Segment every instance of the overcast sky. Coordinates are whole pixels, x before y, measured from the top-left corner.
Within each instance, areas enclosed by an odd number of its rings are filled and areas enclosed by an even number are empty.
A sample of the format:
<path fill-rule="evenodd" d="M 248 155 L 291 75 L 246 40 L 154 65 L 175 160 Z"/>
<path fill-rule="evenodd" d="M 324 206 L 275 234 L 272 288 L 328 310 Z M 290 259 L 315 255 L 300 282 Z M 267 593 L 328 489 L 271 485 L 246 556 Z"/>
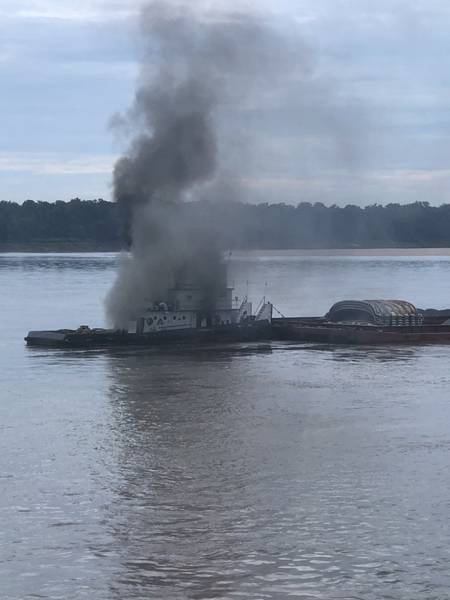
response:
<path fill-rule="evenodd" d="M 258 9 L 289 36 L 298 36 L 305 48 L 307 68 L 277 82 L 277 90 L 269 90 L 257 100 L 227 106 L 228 121 L 226 149 L 230 175 L 241 190 L 242 198 L 251 201 L 350 203 L 360 204 L 425 201 L 439 205 L 450 200 L 450 4 L 444 0 L 405 2 L 401 0 L 259 0 Z M 110 0 L 2 0 L 0 7 L 0 65 L 1 79 L 0 110 L 0 200 L 66 200 L 75 197 L 111 199 L 111 169 L 125 145 L 108 126 L 112 115 L 125 111 L 132 103 L 138 73 L 141 49 L 137 23 L 140 2 Z M 212 3 L 215 9 L 252 10 L 251 4 L 232 0 Z M 196 2 L 199 13 L 209 3 Z"/>

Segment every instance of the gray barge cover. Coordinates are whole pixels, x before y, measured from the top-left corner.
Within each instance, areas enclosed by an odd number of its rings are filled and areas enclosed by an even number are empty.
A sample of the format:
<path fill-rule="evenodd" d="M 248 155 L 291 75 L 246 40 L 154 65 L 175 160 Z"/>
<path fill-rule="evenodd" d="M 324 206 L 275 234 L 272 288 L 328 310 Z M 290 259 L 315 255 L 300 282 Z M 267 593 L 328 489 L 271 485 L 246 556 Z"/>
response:
<path fill-rule="evenodd" d="M 364 322 L 383 325 L 395 321 L 414 321 L 418 320 L 422 317 L 414 305 L 406 301 L 400 300 L 385 300 L 378 299 L 374 300 L 346 300 L 335 303 L 325 317 L 332 322 Z"/>

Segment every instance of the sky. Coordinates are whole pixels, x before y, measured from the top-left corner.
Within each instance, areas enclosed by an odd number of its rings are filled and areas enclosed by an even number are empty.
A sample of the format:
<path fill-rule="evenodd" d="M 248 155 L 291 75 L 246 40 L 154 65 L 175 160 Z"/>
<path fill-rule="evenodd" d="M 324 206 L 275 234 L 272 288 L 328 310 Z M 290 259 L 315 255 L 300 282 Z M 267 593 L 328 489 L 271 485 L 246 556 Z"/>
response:
<path fill-rule="evenodd" d="M 252 100 L 228 102 L 222 114 L 223 162 L 240 200 L 252 202 L 322 202 L 328 205 L 405 203 L 423 201 L 438 205 L 450 201 L 450 86 L 450 4 L 442 0 L 406 2 L 398 0 L 261 0 L 257 3 L 232 0 L 191 2 L 187 5 L 200 14 L 257 11 L 289 38 L 298 40 L 300 70 L 294 70 Z M 142 57 L 142 42 L 137 21 L 142 3 L 137 0 L 2 0 L 0 7 L 0 200 L 68 200 L 74 197 L 112 199 L 112 167 L 127 145 L 111 125 L 114 115 L 122 114 L 132 105 Z"/>

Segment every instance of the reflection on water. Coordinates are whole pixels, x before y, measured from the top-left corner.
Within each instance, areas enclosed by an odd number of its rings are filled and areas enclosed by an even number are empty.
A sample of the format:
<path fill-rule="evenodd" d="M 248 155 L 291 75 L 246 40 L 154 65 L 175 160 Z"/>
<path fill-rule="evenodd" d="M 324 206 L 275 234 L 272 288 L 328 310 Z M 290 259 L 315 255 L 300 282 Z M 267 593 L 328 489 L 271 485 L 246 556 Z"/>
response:
<path fill-rule="evenodd" d="M 327 359 L 337 361 L 348 362 L 367 361 L 367 360 L 384 362 L 399 361 L 412 361 L 420 352 L 420 347 L 416 346 L 399 345 L 371 346 L 339 346 L 331 344 L 297 343 L 299 342 L 273 342 L 271 345 L 272 350 L 277 349 L 285 351 L 296 351 L 308 349 L 308 351 L 325 354 Z"/>
<path fill-rule="evenodd" d="M 0 353 L 2 380 L 0 410 L 0 452 L 2 457 L 0 507 L 0 577 L 3 599 L 46 598 L 79 598 L 93 600 L 160 598 L 252 598 L 330 598 L 399 599 L 446 598 L 450 587 L 448 513 L 450 490 L 448 471 L 450 446 L 448 393 L 450 348 L 446 346 L 352 348 L 284 343 L 197 347 L 65 351 L 25 348 L 22 341 L 25 314 L 38 326 L 73 319 L 96 322 L 101 314 L 101 297 L 115 274 L 113 268 L 91 267 L 92 255 L 85 266 L 27 270 L 0 268 L 0 284 L 11 296 L 0 300 L 6 323 Z M 304 279 L 295 280 L 299 260 L 271 267 L 268 260 L 233 265 L 237 286 L 251 273 L 253 281 L 280 280 L 279 295 L 273 301 L 297 303 L 309 294 Z M 378 290 L 388 286 L 394 267 L 398 288 L 410 286 L 410 263 L 374 267 Z M 350 294 L 362 272 L 349 260 L 349 267 L 341 279 L 341 295 Z M 310 281 L 319 281 L 319 272 L 310 265 Z M 446 289 L 435 303 L 446 303 Z"/>
<path fill-rule="evenodd" d="M 416 453 L 413 465 L 403 458 L 405 444 L 415 447 L 419 441 L 407 411 L 421 413 L 413 387 L 422 381 L 416 370 L 411 385 L 397 386 L 403 397 L 396 402 L 384 392 L 392 386 L 391 373 L 374 373 L 374 360 L 384 362 L 392 349 L 380 349 L 372 356 L 349 354 L 344 373 L 334 370 L 331 350 L 318 354 L 305 347 L 286 354 L 284 347 L 263 355 L 247 352 L 241 355 L 210 348 L 208 352 L 157 353 L 141 351 L 109 357 L 111 403 L 119 479 L 114 500 L 104 517 L 114 536 L 113 546 L 118 552 L 118 568 L 110 582 L 111 597 L 139 597 L 144 589 L 156 597 L 226 598 L 335 597 L 351 594 L 370 599 L 394 591 L 420 597 L 426 587 L 415 575 L 423 560 L 416 544 L 428 546 L 439 532 L 439 526 L 423 527 L 428 520 L 433 491 L 416 490 L 418 472 L 430 483 L 429 460 L 422 464 Z M 415 357 L 414 350 L 401 350 L 394 380 L 410 377 Z M 441 578 L 446 550 L 427 565 Z M 438 439 L 446 428 L 432 426 L 432 439 Z M 431 451 L 447 452 L 450 446 L 439 447 L 432 441 Z M 371 385 L 364 384 L 371 375 Z"/>

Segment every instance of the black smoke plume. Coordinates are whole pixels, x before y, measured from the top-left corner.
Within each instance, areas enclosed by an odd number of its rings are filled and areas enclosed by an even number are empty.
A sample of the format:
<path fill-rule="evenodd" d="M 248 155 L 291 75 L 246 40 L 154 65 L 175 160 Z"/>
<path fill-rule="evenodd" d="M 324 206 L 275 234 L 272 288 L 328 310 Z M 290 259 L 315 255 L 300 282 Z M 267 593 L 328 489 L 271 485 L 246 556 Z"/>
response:
<path fill-rule="evenodd" d="M 258 102 L 256 92 L 274 81 L 289 62 L 293 63 L 301 57 L 293 55 L 286 41 L 262 18 L 239 14 L 194 13 L 185 7 L 179 8 L 158 3 L 149 5 L 143 10 L 141 20 L 145 51 L 145 58 L 133 106 L 121 120 L 131 134 L 131 141 L 126 153 L 115 165 L 113 181 L 115 199 L 119 206 L 122 224 L 130 243 L 130 255 L 122 257 L 117 279 L 107 298 L 107 311 L 110 321 L 116 326 L 124 326 L 150 303 L 165 299 L 168 290 L 180 276 L 202 287 L 211 304 L 223 280 L 220 234 L 208 230 L 206 223 L 192 221 L 185 209 L 185 202 L 209 191 L 212 201 L 224 201 L 220 189 L 230 191 L 232 186 L 219 184 L 221 173 L 231 174 L 226 155 L 230 151 L 236 160 L 237 148 L 231 148 L 224 112 L 232 121 L 233 106 L 244 107 L 246 102 Z M 227 138 L 227 148 L 221 141 Z"/>

